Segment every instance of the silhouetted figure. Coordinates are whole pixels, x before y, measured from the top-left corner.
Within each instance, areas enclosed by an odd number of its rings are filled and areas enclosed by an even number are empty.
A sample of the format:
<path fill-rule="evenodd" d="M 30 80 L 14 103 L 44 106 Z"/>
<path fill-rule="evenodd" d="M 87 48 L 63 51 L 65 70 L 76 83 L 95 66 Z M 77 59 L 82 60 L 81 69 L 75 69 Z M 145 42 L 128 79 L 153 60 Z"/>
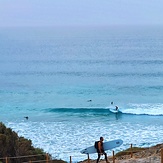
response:
<path fill-rule="evenodd" d="M 98 145 L 97 149 L 98 157 L 96 163 L 98 163 L 101 156 L 102 155 L 106 156 L 105 157 L 106 163 L 110 163 L 109 162 L 107 159 L 107 155 L 104 150 L 103 146 L 103 142 L 104 138 L 102 137 L 100 137 L 100 141 L 98 141 Z"/>
<path fill-rule="evenodd" d="M 23 118 L 27 119 L 25 120 L 28 120 L 29 117 L 27 116 Z"/>
<path fill-rule="evenodd" d="M 116 110 L 118 110 L 118 106 L 115 106 Z"/>
<path fill-rule="evenodd" d="M 87 100 L 87 102 L 92 102 L 92 100 Z"/>

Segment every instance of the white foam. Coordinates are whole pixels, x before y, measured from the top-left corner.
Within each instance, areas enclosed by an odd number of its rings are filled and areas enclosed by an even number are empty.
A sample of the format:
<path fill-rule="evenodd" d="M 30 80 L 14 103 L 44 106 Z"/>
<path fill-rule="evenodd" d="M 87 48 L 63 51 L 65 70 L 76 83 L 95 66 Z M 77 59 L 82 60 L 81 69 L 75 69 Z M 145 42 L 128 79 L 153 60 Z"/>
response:
<path fill-rule="evenodd" d="M 88 156 L 80 154 L 80 151 L 86 147 L 93 145 L 95 140 L 99 140 L 99 136 L 104 136 L 106 141 L 120 138 L 124 141 L 123 145 L 114 150 L 117 151 L 128 148 L 132 142 L 138 146 L 143 146 L 148 144 L 150 145 L 158 143 L 163 141 L 163 137 L 160 135 L 163 135 L 163 126 L 147 125 L 126 122 L 110 121 L 105 121 L 105 124 L 101 119 L 101 123 L 100 121 L 72 122 L 62 121 L 64 122 L 29 122 L 31 121 L 25 122 L 11 122 L 6 125 L 12 129 L 17 132 L 19 136 L 24 136 L 24 137 L 32 140 L 34 146 L 44 149 L 44 151 L 50 153 L 55 158 L 62 159 L 68 161 L 71 155 L 73 160 L 73 161 L 77 161 L 84 160 Z M 89 156 L 93 159 L 96 159 L 97 155 L 96 154 Z M 112 155 L 111 151 L 107 151 L 108 155 Z"/>
<path fill-rule="evenodd" d="M 131 114 L 144 115 L 142 114 L 151 115 L 163 115 L 163 104 L 131 104 L 127 105 L 125 108 L 121 108 L 121 111 L 124 113 Z"/>

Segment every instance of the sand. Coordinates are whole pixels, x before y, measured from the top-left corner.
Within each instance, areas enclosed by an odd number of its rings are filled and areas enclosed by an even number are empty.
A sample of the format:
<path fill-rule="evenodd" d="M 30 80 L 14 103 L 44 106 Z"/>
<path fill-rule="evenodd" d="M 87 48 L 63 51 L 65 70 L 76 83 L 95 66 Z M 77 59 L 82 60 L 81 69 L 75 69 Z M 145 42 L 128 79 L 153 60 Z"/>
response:
<path fill-rule="evenodd" d="M 163 144 L 158 144 L 158 145 L 150 147 L 151 148 L 147 148 L 141 151 L 135 152 L 133 154 L 132 159 L 130 154 L 128 155 L 123 155 L 116 157 L 115 162 L 116 163 L 161 163 L 161 149 L 163 149 Z M 113 163 L 113 160 L 112 156 L 109 156 L 108 159 L 110 163 Z M 106 161 L 101 159 L 99 163 L 106 163 Z M 90 160 L 90 163 L 96 163 L 96 160 Z M 81 163 L 88 163 L 88 160 L 86 160 Z"/>

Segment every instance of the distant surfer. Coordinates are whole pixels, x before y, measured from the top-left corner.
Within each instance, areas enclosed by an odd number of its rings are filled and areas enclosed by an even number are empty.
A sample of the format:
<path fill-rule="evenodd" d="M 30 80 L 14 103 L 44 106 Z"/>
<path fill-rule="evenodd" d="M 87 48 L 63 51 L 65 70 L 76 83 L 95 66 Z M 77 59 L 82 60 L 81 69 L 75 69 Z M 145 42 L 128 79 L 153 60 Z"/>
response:
<path fill-rule="evenodd" d="M 27 119 L 25 120 L 28 120 L 29 117 L 27 116 L 23 118 Z"/>
<path fill-rule="evenodd" d="M 115 110 L 118 111 L 118 106 L 115 106 Z M 111 105 L 113 105 L 113 102 L 111 102 Z"/>
<path fill-rule="evenodd" d="M 118 106 L 115 106 L 116 111 L 118 111 Z"/>
<path fill-rule="evenodd" d="M 98 157 L 96 163 L 98 163 L 101 156 L 101 155 L 105 155 L 105 157 L 106 163 L 110 163 L 109 162 L 107 159 L 107 155 L 104 150 L 103 146 L 103 142 L 104 138 L 102 137 L 100 137 L 100 141 L 98 141 L 97 148 Z"/>
<path fill-rule="evenodd" d="M 90 100 L 87 100 L 87 102 L 92 102 L 91 98 Z"/>

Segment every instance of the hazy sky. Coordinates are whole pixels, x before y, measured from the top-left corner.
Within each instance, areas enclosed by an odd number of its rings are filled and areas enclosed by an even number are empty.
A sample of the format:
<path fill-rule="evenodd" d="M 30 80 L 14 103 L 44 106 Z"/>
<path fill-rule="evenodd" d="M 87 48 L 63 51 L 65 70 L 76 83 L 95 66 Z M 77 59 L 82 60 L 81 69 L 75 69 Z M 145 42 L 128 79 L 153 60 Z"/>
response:
<path fill-rule="evenodd" d="M 96 25 L 100 26 L 111 25 L 119 25 L 123 24 L 128 25 L 163 25 L 163 0 L 0 0 L 0 26 L 64 26 L 81 25 L 85 26 L 89 25 L 91 26 Z"/>

